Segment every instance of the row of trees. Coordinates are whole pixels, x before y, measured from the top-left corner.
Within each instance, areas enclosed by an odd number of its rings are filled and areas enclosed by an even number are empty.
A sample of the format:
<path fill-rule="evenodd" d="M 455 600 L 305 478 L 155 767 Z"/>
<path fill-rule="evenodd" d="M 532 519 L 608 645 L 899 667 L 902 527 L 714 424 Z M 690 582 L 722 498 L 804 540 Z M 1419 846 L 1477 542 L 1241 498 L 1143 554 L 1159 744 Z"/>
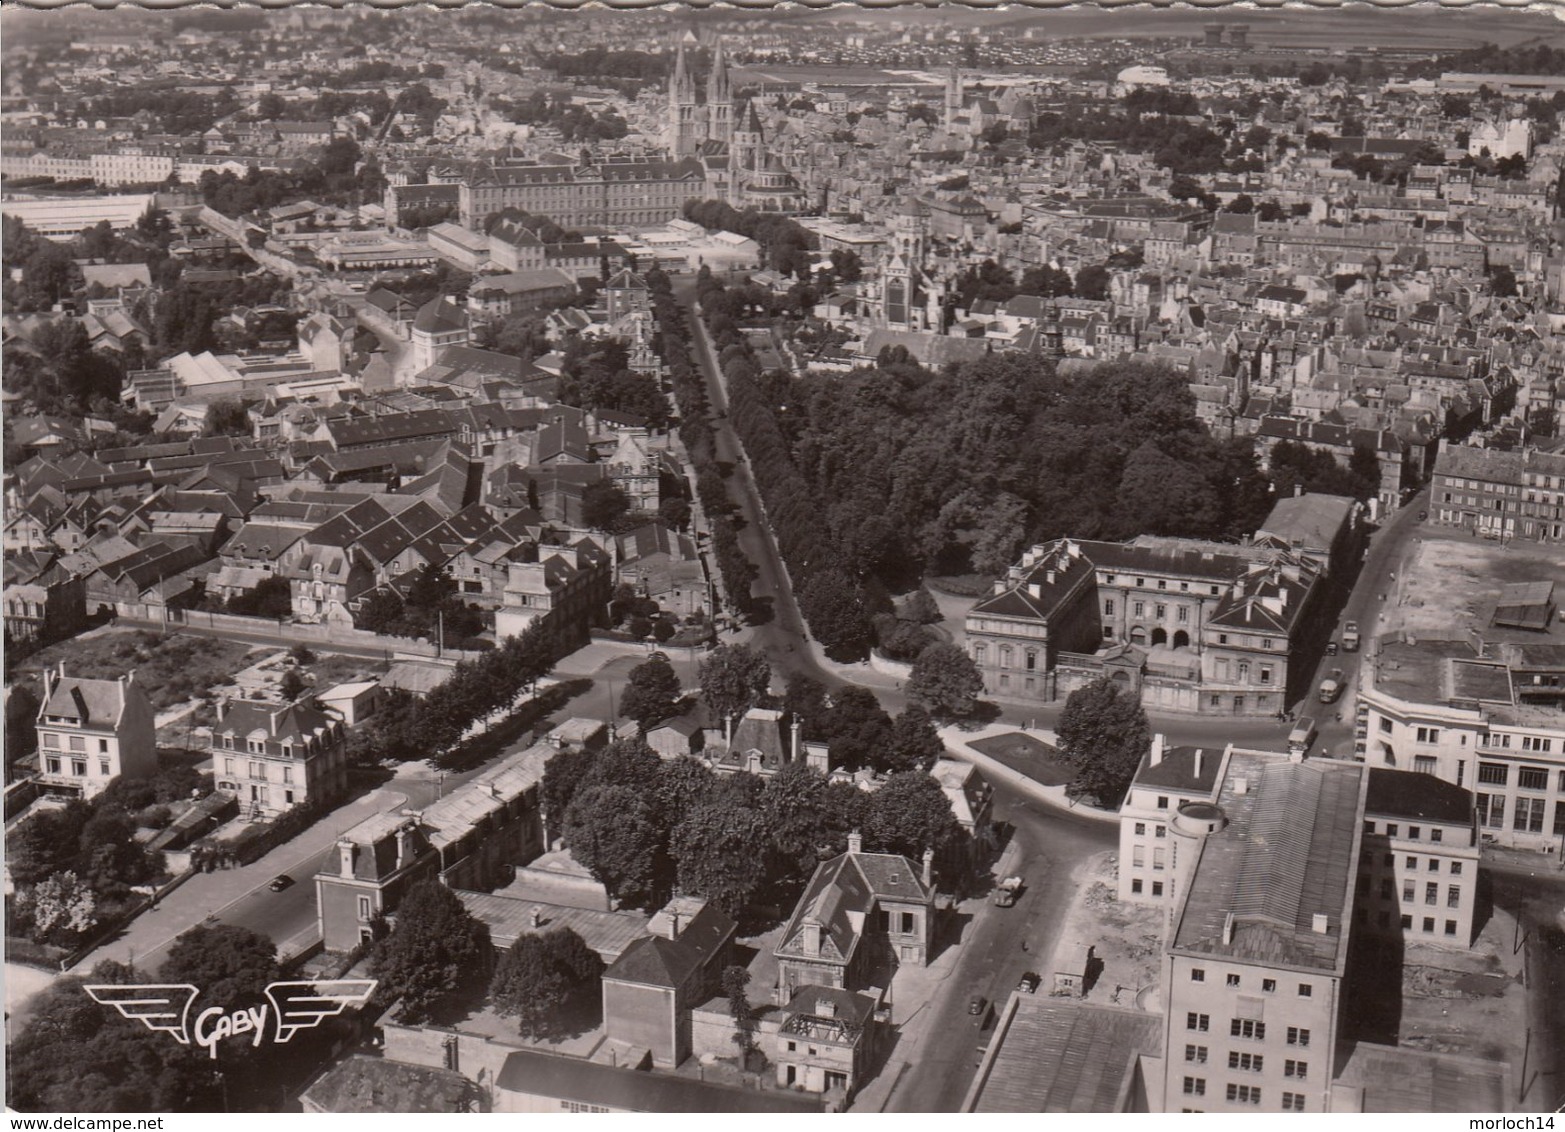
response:
<path fill-rule="evenodd" d="M 418 760 L 454 747 L 473 723 L 510 706 L 522 692 L 534 687 L 558 659 L 557 647 L 541 619 L 498 648 L 458 663 L 448 678 L 420 700 L 404 692 L 394 692 L 386 707 L 364 726 L 353 733 L 359 759 L 389 760 L 398 762 Z"/>
<path fill-rule="evenodd" d="M 713 551 L 730 609 L 747 612 L 751 604 L 750 588 L 757 571 L 739 545 L 735 514 L 717 458 L 715 437 L 708 419 L 710 407 L 705 380 L 698 364 L 691 356 L 689 330 L 666 273 L 655 268 L 646 273 L 659 334 L 658 345 L 668 371 L 680 417 L 678 431 L 697 479 L 696 488 L 711 535 Z"/>
<path fill-rule="evenodd" d="M 691 200 L 686 203 L 684 210 L 685 218 L 708 229 L 734 232 L 757 241 L 762 247 L 769 267 L 783 275 L 806 279 L 811 272 L 812 252 L 819 246 L 815 235 L 789 217 L 759 212 L 753 209 L 741 211 L 719 200 Z"/>
<path fill-rule="evenodd" d="M 867 850 L 919 857 L 929 848 L 943 861 L 966 860 L 966 836 L 938 784 L 923 770 L 892 774 L 871 794 L 846 782 L 831 781 L 803 763 L 790 763 L 767 779 L 748 774 L 719 775 L 695 758 L 664 761 L 642 742 L 620 742 L 598 751 L 564 751 L 549 761 L 541 788 L 541 804 L 548 825 L 620 905 L 659 908 L 675 890 L 707 896 L 750 925 L 775 921 L 795 901 L 818 862 L 844 850 L 849 831 L 862 830 Z"/>

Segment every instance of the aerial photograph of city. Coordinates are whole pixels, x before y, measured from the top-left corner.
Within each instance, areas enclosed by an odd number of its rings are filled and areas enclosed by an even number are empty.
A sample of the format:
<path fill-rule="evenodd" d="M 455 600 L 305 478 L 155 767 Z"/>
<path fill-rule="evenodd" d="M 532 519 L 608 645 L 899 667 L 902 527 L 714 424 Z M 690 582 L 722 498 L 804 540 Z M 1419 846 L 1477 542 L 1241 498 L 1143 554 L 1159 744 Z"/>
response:
<path fill-rule="evenodd" d="M 24 6 L 0 9 L 0 215 L 3 219 L 5 1107 L 21 1114 L 804 1113 L 1452 1113 L 1451 1127 L 1552 1129 L 1565 1093 L 1565 18 L 1562 7 L 658 6 Z"/>

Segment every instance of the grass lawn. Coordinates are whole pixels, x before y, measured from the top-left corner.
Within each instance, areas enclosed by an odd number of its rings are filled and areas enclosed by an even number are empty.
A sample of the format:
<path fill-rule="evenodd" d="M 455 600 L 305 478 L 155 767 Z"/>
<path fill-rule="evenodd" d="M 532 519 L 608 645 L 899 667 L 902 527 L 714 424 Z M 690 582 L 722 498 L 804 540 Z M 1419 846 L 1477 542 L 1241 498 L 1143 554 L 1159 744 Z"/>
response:
<path fill-rule="evenodd" d="M 161 711 L 205 693 L 208 689 L 229 679 L 232 674 L 244 666 L 244 658 L 254 647 L 205 637 L 137 631 L 112 633 L 63 641 L 39 652 L 20 665 L 17 673 L 35 676 L 45 668 L 65 662 L 67 675 L 112 680 L 132 672 L 156 711 Z"/>
<path fill-rule="evenodd" d="M 1028 735 L 1012 732 L 969 742 L 969 746 L 1009 767 L 1046 786 L 1062 786 L 1068 784 L 1074 775 L 1072 769 L 1059 758 L 1055 748 Z"/>

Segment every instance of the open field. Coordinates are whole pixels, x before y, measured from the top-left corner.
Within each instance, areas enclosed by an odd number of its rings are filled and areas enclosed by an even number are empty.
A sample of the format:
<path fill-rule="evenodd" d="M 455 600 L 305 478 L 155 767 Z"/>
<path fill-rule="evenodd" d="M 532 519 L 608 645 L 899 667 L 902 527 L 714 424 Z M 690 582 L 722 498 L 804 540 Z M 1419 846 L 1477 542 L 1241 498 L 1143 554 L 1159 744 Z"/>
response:
<path fill-rule="evenodd" d="M 1509 636 L 1505 631 L 1493 631 L 1488 622 L 1503 585 L 1550 580 L 1556 584 L 1556 601 L 1565 593 L 1565 558 L 1558 547 L 1515 541 L 1503 545 L 1464 533 L 1425 528 L 1425 533 L 1412 542 L 1387 601 L 1384 622 L 1376 626 L 1374 632 L 1420 632 L 1436 636 L 1471 630 L 1490 636 Z"/>
<path fill-rule="evenodd" d="M 49 646 L 18 666 L 18 676 L 39 674 L 44 668 L 64 662 L 67 674 L 98 679 L 116 679 L 132 672 L 157 712 L 189 700 L 226 681 L 243 663 L 252 646 L 209 638 L 173 634 L 165 637 L 151 632 L 116 632 L 74 638 Z"/>

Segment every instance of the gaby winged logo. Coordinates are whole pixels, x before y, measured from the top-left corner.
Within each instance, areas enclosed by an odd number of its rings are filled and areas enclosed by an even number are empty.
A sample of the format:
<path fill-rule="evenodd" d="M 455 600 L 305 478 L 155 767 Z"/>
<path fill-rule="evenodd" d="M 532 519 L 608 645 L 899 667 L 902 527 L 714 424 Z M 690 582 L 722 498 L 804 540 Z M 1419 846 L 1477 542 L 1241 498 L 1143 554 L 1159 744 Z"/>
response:
<path fill-rule="evenodd" d="M 377 985 L 375 980 L 324 980 L 282 981 L 269 984 L 264 992 L 268 1003 L 229 1011 L 215 1005 L 199 1012 L 192 1022 L 190 1012 L 201 990 L 192 984 L 87 985 L 83 989 L 98 1003 L 115 1008 L 125 1018 L 139 1021 L 150 1030 L 167 1033 L 186 1046 L 193 1041 L 215 1060 L 219 1042 L 228 1037 L 251 1034 L 253 1047 L 259 1047 L 267 1035 L 268 1019 L 275 1019 L 274 1042 L 287 1043 L 301 1030 L 315 1028 L 326 1019 L 367 1001 Z"/>

